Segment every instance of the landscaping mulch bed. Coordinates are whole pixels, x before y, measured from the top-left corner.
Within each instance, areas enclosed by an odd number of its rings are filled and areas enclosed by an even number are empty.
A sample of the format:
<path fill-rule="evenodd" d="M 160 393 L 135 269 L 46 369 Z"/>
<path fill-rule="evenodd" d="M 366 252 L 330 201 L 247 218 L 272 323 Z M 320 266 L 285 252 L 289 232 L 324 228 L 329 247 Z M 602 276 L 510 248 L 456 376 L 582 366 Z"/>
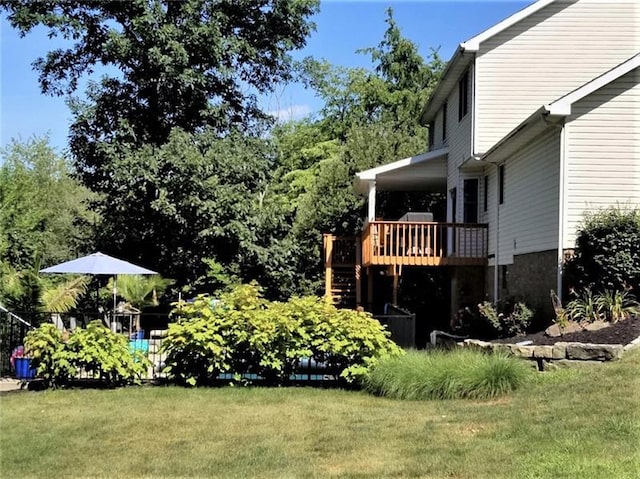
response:
<path fill-rule="evenodd" d="M 640 336 L 640 316 L 615 323 L 605 328 L 595 331 L 589 331 L 585 330 L 573 333 L 569 333 L 558 337 L 550 337 L 546 335 L 544 331 L 532 334 L 516 337 L 493 340 L 492 342 L 499 343 L 508 343 L 510 344 L 523 341 L 533 341 L 533 345 L 552 345 L 558 342 L 576 342 L 596 344 L 619 344 L 626 345 Z"/>

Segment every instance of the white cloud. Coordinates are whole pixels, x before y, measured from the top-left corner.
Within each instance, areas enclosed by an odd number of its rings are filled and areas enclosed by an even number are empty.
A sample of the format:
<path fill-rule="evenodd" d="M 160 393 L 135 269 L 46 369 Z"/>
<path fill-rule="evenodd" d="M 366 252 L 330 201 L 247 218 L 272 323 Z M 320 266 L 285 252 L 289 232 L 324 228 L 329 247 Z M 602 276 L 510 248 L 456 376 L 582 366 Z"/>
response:
<path fill-rule="evenodd" d="M 296 105 L 292 105 L 286 108 L 277 110 L 269 111 L 268 114 L 274 117 L 279 121 L 288 121 L 300 119 L 310 114 L 312 110 L 310 106 L 305 104 L 300 104 Z"/>

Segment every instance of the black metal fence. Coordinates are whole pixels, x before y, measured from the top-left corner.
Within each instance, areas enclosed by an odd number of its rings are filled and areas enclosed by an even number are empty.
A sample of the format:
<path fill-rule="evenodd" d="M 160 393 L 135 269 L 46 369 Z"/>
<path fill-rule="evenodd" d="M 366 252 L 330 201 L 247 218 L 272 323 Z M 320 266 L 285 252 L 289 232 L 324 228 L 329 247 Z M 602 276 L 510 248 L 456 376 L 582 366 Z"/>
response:
<path fill-rule="evenodd" d="M 32 325 L 21 317 L 11 312 L 0 306 L 0 376 L 6 376 L 12 374 L 11 357 L 13 351 L 22 344 L 25 336 L 30 329 L 32 329 Z"/>

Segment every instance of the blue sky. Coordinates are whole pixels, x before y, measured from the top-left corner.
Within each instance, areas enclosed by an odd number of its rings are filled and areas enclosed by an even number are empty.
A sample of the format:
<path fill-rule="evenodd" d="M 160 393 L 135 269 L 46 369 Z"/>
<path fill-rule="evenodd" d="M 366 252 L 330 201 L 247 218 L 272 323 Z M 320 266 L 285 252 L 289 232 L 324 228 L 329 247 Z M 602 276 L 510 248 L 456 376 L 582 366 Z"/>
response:
<path fill-rule="evenodd" d="M 460 1 L 376 1 L 341 0 L 322 2 L 320 13 L 314 18 L 317 28 L 308 40 L 306 48 L 293 54 L 298 59 L 308 56 L 326 59 L 335 65 L 371 67 L 369 56 L 355 53 L 358 49 L 376 46 L 381 40 L 385 30 L 385 11 L 390 5 L 394 10 L 394 17 L 404 35 L 418 45 L 422 56 L 427 57 L 430 53 L 430 47 L 440 47 L 440 56 L 447 61 L 459 43 L 477 34 L 528 5 L 533 0 L 480 2 Z M 0 145 L 4 147 L 14 138 L 49 134 L 52 145 L 60 151 L 65 149 L 71 116 L 63 98 L 45 96 L 40 93 L 36 74 L 31 67 L 32 62 L 52 48 L 64 45 L 59 41 L 48 39 L 44 29 L 20 38 L 3 17 L 0 26 Z M 301 85 L 290 85 L 261 100 L 264 108 L 284 118 L 295 118 L 315 111 L 322 106 L 312 91 L 305 90 Z"/>

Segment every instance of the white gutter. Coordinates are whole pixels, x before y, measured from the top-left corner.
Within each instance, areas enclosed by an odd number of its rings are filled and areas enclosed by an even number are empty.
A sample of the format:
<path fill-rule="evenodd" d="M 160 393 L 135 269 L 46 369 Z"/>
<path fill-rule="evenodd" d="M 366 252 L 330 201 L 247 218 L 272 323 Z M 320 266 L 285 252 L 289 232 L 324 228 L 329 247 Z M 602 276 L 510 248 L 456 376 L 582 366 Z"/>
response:
<path fill-rule="evenodd" d="M 494 267 L 494 294 L 493 296 L 495 305 L 499 300 L 499 290 L 498 286 L 499 282 L 498 278 L 499 274 L 499 237 L 500 239 L 499 230 L 499 218 L 500 196 L 499 192 L 500 188 L 500 177 L 499 173 L 500 165 L 498 164 L 494 164 L 496 169 L 496 211 L 495 244 Z"/>

